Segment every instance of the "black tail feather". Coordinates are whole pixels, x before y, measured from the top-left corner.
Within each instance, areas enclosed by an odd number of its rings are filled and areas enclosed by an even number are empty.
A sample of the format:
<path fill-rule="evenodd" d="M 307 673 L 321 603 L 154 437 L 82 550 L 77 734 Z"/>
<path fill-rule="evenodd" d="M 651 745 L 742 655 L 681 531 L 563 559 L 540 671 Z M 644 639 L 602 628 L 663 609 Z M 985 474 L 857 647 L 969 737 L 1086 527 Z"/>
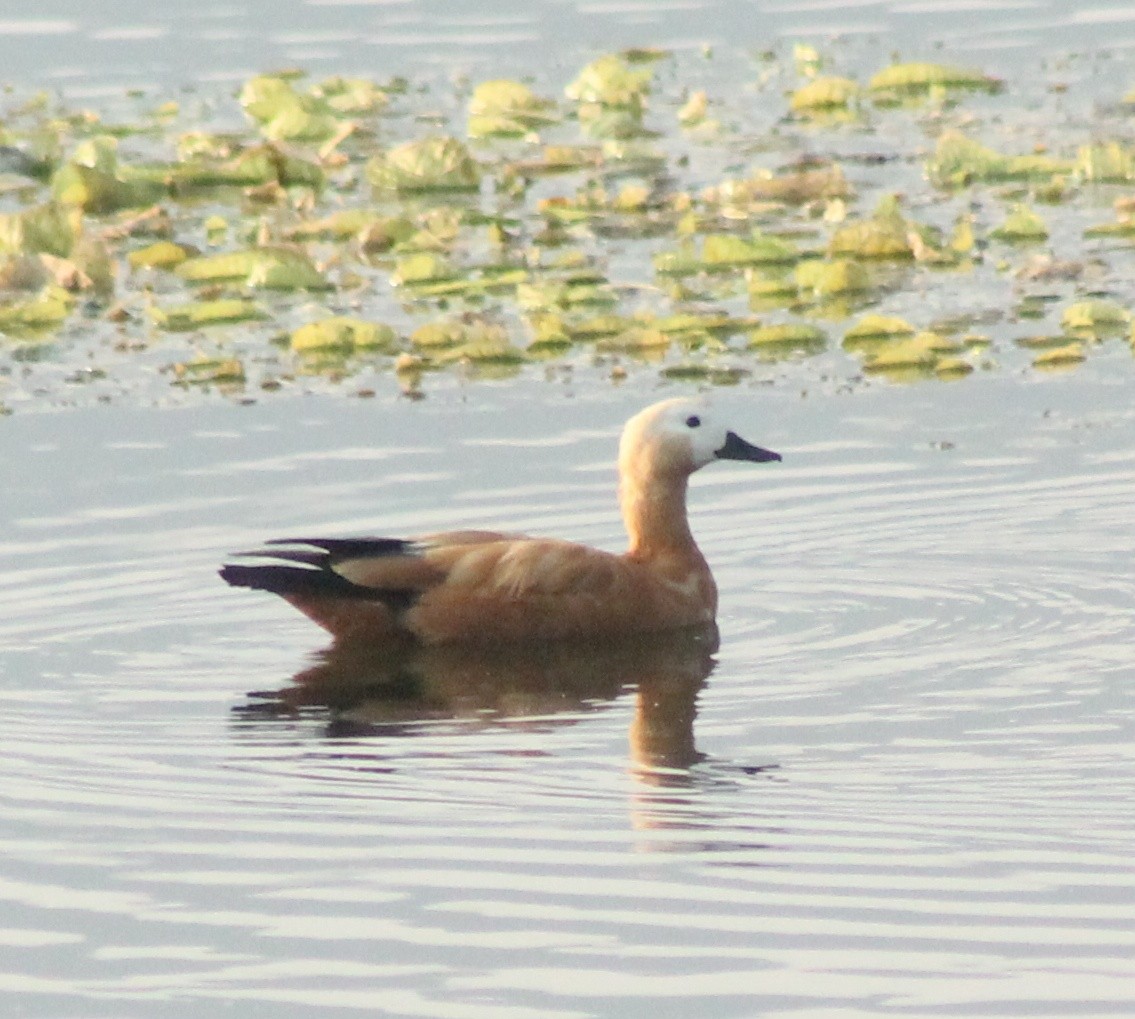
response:
<path fill-rule="evenodd" d="M 334 570 L 335 562 L 361 555 L 380 556 L 414 552 L 414 543 L 397 539 L 293 539 L 272 541 L 266 544 L 307 544 L 309 549 L 267 549 L 240 554 L 277 560 L 258 564 L 226 564 L 218 573 L 229 585 L 267 591 L 282 596 L 334 598 L 364 600 L 382 603 L 398 614 L 414 604 L 420 592 L 410 589 L 382 589 L 355 584 Z"/>
<path fill-rule="evenodd" d="M 380 537 L 366 537 L 362 538 L 296 538 L 274 539 L 265 542 L 269 546 L 286 545 L 305 545 L 321 549 L 335 560 L 368 556 L 385 556 L 414 554 L 417 549 L 415 542 L 403 539 Z M 273 551 L 272 555 L 279 555 Z"/>
<path fill-rule="evenodd" d="M 258 565 L 228 564 L 219 570 L 219 574 L 229 585 L 267 591 L 280 595 L 366 598 L 375 599 L 378 593 L 370 591 L 353 584 L 329 570 L 318 570 L 282 564 L 262 564 Z"/>

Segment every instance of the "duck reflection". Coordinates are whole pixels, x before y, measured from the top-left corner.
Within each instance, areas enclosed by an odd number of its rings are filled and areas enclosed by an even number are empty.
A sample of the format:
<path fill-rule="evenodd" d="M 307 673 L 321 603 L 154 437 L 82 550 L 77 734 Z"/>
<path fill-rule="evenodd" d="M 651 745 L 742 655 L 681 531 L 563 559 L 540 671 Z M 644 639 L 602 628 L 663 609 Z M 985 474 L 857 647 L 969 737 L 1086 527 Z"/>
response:
<path fill-rule="evenodd" d="M 330 737 L 389 735 L 421 731 L 421 722 L 452 721 L 477 728 L 504 724 L 550 726 L 576 723 L 582 714 L 599 710 L 627 692 L 635 691 L 635 707 L 629 735 L 631 764 L 638 774 L 658 777 L 682 771 L 704 759 L 695 746 L 694 729 L 697 697 L 714 667 L 718 629 L 712 624 L 659 634 L 645 634 L 610 642 L 581 644 L 559 642 L 537 645 L 379 647 L 365 642 L 337 642 L 321 653 L 315 664 L 297 674 L 290 685 L 278 691 L 252 693 L 238 712 L 245 721 L 303 717 L 313 710 L 326 712 L 325 734 Z"/>

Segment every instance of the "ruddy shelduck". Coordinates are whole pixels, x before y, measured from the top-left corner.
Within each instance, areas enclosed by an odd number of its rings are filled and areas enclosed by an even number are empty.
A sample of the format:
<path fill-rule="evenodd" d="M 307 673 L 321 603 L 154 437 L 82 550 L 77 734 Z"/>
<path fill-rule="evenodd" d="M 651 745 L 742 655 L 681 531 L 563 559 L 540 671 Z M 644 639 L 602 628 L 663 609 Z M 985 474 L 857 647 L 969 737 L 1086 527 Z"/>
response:
<path fill-rule="evenodd" d="M 634 633 L 704 625 L 715 620 L 718 593 L 709 567 L 691 535 L 686 508 L 687 481 L 693 472 L 716 460 L 779 461 L 780 455 L 746 442 L 701 401 L 681 398 L 655 403 L 626 422 L 619 448 L 619 498 L 630 545 L 624 553 L 615 554 L 567 541 L 484 531 L 457 531 L 407 539 L 381 537 L 279 539 L 267 543 L 272 547 L 244 554 L 267 561 L 226 565 L 219 573 L 229 584 L 274 592 L 339 639 L 369 639 L 426 644 L 611 639 Z"/>

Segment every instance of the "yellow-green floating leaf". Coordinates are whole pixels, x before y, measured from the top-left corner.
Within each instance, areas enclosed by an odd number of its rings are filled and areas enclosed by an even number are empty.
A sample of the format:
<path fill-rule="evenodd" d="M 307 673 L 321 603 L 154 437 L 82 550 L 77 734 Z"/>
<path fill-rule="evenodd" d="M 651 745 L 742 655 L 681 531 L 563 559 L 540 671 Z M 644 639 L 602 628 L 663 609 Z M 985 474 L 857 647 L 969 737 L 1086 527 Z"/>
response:
<path fill-rule="evenodd" d="M 397 348 L 398 336 L 391 326 L 348 317 L 332 317 L 307 324 L 293 331 L 290 337 L 290 348 L 298 352 L 359 349 L 376 350 L 391 353 Z"/>
<path fill-rule="evenodd" d="M 434 136 L 405 143 L 373 158 L 366 166 L 367 177 L 376 188 L 404 191 L 450 191 L 475 190 L 480 187 L 481 169 L 462 142 L 454 138 Z"/>
<path fill-rule="evenodd" d="M 155 307 L 150 312 L 156 324 L 169 331 L 183 331 L 259 320 L 267 318 L 266 312 L 253 302 L 239 299 L 220 299 L 209 301 L 191 302 L 163 308 Z"/>

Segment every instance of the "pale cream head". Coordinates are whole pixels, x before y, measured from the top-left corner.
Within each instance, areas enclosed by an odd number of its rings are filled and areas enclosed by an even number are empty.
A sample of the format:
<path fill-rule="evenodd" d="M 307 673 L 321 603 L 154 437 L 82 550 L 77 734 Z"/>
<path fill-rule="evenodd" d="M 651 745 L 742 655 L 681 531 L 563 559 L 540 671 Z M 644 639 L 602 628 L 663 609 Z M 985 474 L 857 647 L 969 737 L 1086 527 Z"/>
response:
<path fill-rule="evenodd" d="M 629 420 L 624 429 L 620 444 L 619 462 L 622 470 L 633 475 L 678 473 L 687 475 L 717 459 L 733 459 L 759 461 L 780 460 L 778 455 L 751 445 L 740 438 L 711 406 L 702 400 L 694 398 L 675 398 L 651 405 Z"/>

